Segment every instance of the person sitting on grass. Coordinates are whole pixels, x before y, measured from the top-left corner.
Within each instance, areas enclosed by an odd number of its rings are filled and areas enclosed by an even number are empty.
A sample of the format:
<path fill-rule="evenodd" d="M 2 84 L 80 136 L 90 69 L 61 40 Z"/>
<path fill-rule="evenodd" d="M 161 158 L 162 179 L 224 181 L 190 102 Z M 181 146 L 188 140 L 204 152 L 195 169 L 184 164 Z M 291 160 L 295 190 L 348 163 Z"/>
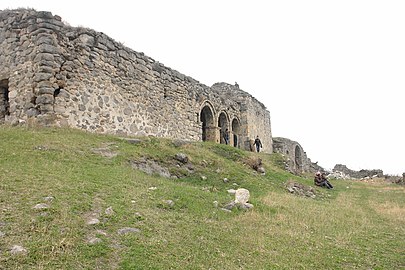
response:
<path fill-rule="evenodd" d="M 327 179 L 325 175 L 325 173 L 322 173 L 318 171 L 315 175 L 314 182 L 314 183 L 316 186 L 325 187 L 328 189 L 332 189 L 333 187 L 329 181 Z"/>

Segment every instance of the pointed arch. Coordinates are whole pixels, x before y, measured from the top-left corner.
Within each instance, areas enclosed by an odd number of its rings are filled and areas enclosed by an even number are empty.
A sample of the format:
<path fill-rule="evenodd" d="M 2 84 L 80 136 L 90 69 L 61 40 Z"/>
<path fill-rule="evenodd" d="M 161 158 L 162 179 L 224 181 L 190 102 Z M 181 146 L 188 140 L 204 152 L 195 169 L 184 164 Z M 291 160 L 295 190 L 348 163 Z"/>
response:
<path fill-rule="evenodd" d="M 219 139 L 219 143 L 224 144 L 229 144 L 230 128 L 230 122 L 228 114 L 227 115 L 226 111 L 222 111 L 219 113 L 218 120 L 218 125 L 220 138 Z"/>
<path fill-rule="evenodd" d="M 215 113 L 214 108 L 210 102 L 208 101 L 204 101 L 200 108 L 200 115 L 199 120 L 201 124 L 201 137 L 203 141 L 215 141 L 215 126 L 214 117 Z"/>
<path fill-rule="evenodd" d="M 240 122 L 238 118 L 234 117 L 231 124 L 232 130 L 232 137 L 231 135 L 232 141 L 232 145 L 235 147 L 239 147 L 240 129 Z"/>

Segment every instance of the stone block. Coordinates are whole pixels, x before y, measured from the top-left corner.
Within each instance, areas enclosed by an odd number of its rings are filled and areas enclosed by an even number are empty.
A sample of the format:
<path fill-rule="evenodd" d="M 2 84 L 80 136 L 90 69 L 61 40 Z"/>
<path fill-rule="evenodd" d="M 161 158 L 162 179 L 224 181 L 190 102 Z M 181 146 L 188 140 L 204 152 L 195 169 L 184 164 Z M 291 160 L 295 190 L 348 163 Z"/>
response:
<path fill-rule="evenodd" d="M 38 95 L 53 95 L 55 90 L 52 87 L 42 86 L 40 88 L 39 86 Z"/>
<path fill-rule="evenodd" d="M 46 44 L 40 44 L 38 47 L 38 52 L 54 54 L 59 54 L 60 52 L 60 50 L 56 47 L 52 45 Z"/>
<path fill-rule="evenodd" d="M 49 94 L 45 94 L 38 96 L 36 99 L 36 103 L 39 104 L 53 104 L 54 99 L 53 95 Z M 41 112 L 42 110 L 43 106 L 42 108 L 41 106 Z"/>
<path fill-rule="evenodd" d="M 53 61 L 55 60 L 53 54 L 47 53 L 38 53 L 34 59 L 35 62 L 38 62 L 42 60 L 47 61 Z"/>
<path fill-rule="evenodd" d="M 38 82 L 48 80 L 52 77 L 54 76 L 50 73 L 46 73 L 40 72 L 41 73 L 36 73 L 34 77 L 34 82 Z"/>
<path fill-rule="evenodd" d="M 95 40 L 93 36 L 86 34 L 82 34 L 79 36 L 79 40 L 84 44 L 87 46 L 94 46 L 95 42 Z"/>
<path fill-rule="evenodd" d="M 13 90 L 9 92 L 8 95 L 9 99 L 13 99 L 17 97 L 17 93 L 18 94 L 16 90 Z"/>
<path fill-rule="evenodd" d="M 50 112 L 53 112 L 53 105 L 51 104 L 41 104 L 39 107 L 40 112 L 43 114 Z M 51 124 L 53 119 L 46 119 L 46 125 L 47 125 Z"/>

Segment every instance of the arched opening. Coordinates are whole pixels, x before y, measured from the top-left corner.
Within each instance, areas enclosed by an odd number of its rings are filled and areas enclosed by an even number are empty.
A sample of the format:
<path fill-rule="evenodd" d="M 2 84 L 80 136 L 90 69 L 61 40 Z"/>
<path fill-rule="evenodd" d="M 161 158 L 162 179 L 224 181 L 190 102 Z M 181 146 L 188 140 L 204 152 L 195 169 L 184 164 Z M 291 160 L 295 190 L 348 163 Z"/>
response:
<path fill-rule="evenodd" d="M 10 115 L 9 108 L 9 80 L 7 79 L 3 80 L 0 80 L 0 120 L 5 118 L 5 116 Z"/>
<path fill-rule="evenodd" d="M 223 112 L 221 112 L 218 118 L 218 126 L 220 130 L 220 137 L 219 142 L 222 144 L 229 144 L 229 127 L 227 115 Z"/>
<path fill-rule="evenodd" d="M 204 106 L 200 114 L 200 120 L 202 124 L 202 140 L 205 141 L 211 141 L 213 140 L 212 133 L 211 129 L 212 129 L 214 123 L 214 119 L 212 111 L 209 106 Z"/>
<path fill-rule="evenodd" d="M 298 145 L 296 145 L 295 150 L 295 157 L 296 171 L 301 171 L 302 169 L 302 156 L 300 148 Z"/>
<path fill-rule="evenodd" d="M 239 140 L 240 128 L 240 124 L 239 122 L 235 117 L 232 121 L 232 130 L 233 146 L 235 147 L 239 147 Z"/>

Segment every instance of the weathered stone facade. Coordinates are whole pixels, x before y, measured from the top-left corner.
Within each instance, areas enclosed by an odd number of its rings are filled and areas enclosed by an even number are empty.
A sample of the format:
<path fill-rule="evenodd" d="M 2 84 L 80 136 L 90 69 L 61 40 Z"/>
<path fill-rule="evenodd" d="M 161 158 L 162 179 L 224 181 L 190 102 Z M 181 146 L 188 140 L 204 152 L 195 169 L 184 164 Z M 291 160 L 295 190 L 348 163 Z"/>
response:
<path fill-rule="evenodd" d="M 294 173 L 312 172 L 319 171 L 324 171 L 324 169 L 315 163 L 312 162 L 307 156 L 301 145 L 297 142 L 286 138 L 278 137 L 273 137 L 273 146 L 274 152 L 283 154 L 287 159 L 287 169 Z"/>
<path fill-rule="evenodd" d="M 60 17 L 47 12 L 21 9 L 0 11 L 0 122 L 11 123 L 28 123 L 32 122 L 44 125 L 70 126 L 96 132 L 143 136 L 148 135 L 189 140 L 205 140 L 224 143 L 223 134 L 228 128 L 230 144 L 245 149 L 250 149 L 252 139 L 259 135 L 263 144 L 263 152 L 272 153 L 272 138 L 270 120 L 270 115 L 265 106 L 250 95 L 235 86 L 220 82 L 210 87 L 202 84 L 194 79 L 169 68 L 149 57 L 125 47 L 102 33 L 89 29 L 71 27 L 63 23 Z"/>

